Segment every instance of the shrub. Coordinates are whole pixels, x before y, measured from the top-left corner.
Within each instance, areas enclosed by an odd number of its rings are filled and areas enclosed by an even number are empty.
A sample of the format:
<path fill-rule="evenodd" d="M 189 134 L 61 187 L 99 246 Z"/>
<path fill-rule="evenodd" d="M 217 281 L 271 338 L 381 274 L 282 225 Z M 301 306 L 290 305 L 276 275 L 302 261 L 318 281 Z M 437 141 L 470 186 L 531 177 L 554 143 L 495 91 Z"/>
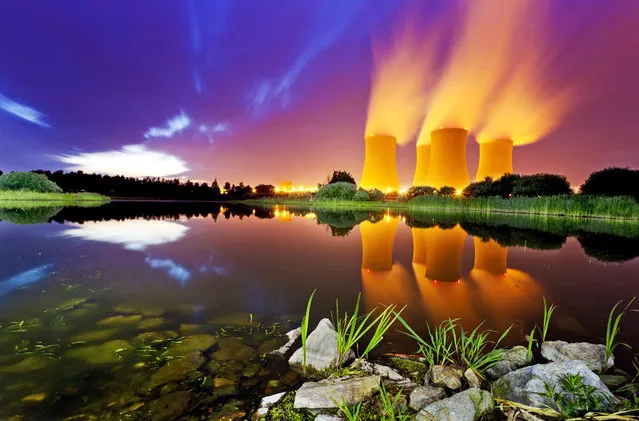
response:
<path fill-rule="evenodd" d="M 526 175 L 514 181 L 512 194 L 515 196 L 526 196 L 530 197 L 539 196 L 544 196 L 567 195 L 573 193 L 565 176 L 553 174 L 535 174 L 533 175 Z"/>
<path fill-rule="evenodd" d="M 270 196 L 274 195 L 275 191 L 275 187 L 273 185 L 267 184 L 269 185 L 263 184 L 258 184 L 255 188 L 256 193 L 260 195 L 269 196 Z"/>
<path fill-rule="evenodd" d="M 370 200 L 373 201 L 383 201 L 385 197 L 384 193 L 378 189 L 370 189 L 369 192 Z"/>
<path fill-rule="evenodd" d="M 340 182 L 345 182 L 353 184 L 357 184 L 356 183 L 353 177 L 349 172 L 345 171 L 334 171 L 332 176 L 328 184 L 332 184 Z"/>
<path fill-rule="evenodd" d="M 432 195 L 436 193 L 436 189 L 432 187 L 428 186 L 413 186 L 408 189 L 407 196 L 410 199 L 414 198 L 418 196 L 427 195 Z"/>
<path fill-rule="evenodd" d="M 463 195 L 470 198 L 495 196 L 499 195 L 498 183 L 494 182 L 491 177 L 486 177 L 484 180 L 477 182 L 472 183 L 466 187 L 463 191 Z"/>
<path fill-rule="evenodd" d="M 370 196 L 369 192 L 363 189 L 358 189 L 354 195 L 353 196 L 352 200 L 355 201 L 368 201 L 370 200 Z"/>
<path fill-rule="evenodd" d="M 456 192 L 456 190 L 454 187 L 448 186 L 443 186 L 438 190 L 438 194 L 441 196 L 448 197 L 454 196 Z"/>
<path fill-rule="evenodd" d="M 494 182 L 497 183 L 497 189 L 498 193 L 502 198 L 506 198 L 511 196 L 513 192 L 514 183 L 522 177 L 517 174 L 506 174 Z"/>
<path fill-rule="evenodd" d="M 11 173 L 0 175 L 0 190 L 21 190 L 46 193 L 62 193 L 63 190 L 56 184 L 50 181 L 45 175 L 28 172 L 11 172 Z"/>
<path fill-rule="evenodd" d="M 598 171 L 592 173 L 581 187 L 581 192 L 585 194 L 609 196 L 632 196 L 639 201 L 639 170 L 635 170 L 628 168 L 611 167 Z"/>
<path fill-rule="evenodd" d="M 337 183 L 329 184 L 319 189 L 316 194 L 316 200 L 352 200 L 356 192 L 356 185 L 346 182 L 339 182 Z"/>

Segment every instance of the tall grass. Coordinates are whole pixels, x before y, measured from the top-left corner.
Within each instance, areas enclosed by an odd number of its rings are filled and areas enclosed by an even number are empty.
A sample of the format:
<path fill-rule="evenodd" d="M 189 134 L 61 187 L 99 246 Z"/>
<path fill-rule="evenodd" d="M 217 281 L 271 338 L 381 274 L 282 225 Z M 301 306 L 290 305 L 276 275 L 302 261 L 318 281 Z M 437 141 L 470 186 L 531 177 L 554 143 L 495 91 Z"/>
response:
<path fill-rule="evenodd" d="M 537 327 L 533 327 L 529 335 L 528 341 L 527 352 L 527 360 L 530 361 L 532 360 L 532 347 L 534 342 L 535 334 Z"/>
<path fill-rule="evenodd" d="M 490 335 L 495 332 L 488 330 L 481 330 L 483 322 L 471 331 L 466 331 L 458 319 L 447 319 L 434 328 L 427 326 L 428 332 L 428 338 L 421 337 L 402 317 L 398 318 L 407 330 L 407 334 L 418 342 L 420 352 L 429 365 L 459 364 L 471 369 L 481 376 L 483 372 L 503 359 L 503 351 L 498 347 L 511 330 L 512 326 L 502 333 L 495 342 L 489 340 Z"/>
<path fill-rule="evenodd" d="M 339 402 L 333 399 L 332 400 L 339 410 L 346 418 L 347 421 L 358 421 L 362 405 L 362 402 L 359 402 L 356 406 L 351 407 L 344 401 Z"/>
<path fill-rule="evenodd" d="M 407 414 L 403 413 L 402 409 L 398 403 L 402 396 L 402 392 L 401 388 L 395 395 L 390 395 L 382 382 L 379 389 L 379 396 L 382 407 L 381 421 L 406 421 L 411 417 Z"/>
<path fill-rule="evenodd" d="M 375 328 L 367 345 L 359 356 L 356 363 L 366 356 L 376 347 L 380 344 L 385 334 L 400 315 L 404 308 L 397 312 L 395 305 L 387 306 L 375 317 L 376 308 L 360 316 L 359 312 L 361 299 L 361 293 L 359 293 L 357 299 L 353 312 L 349 316 L 348 312 L 340 313 L 338 300 L 336 303 L 335 325 L 337 332 L 337 347 L 339 359 L 337 364 L 341 365 L 349 352 L 374 326 Z"/>
<path fill-rule="evenodd" d="M 307 360 L 307 343 L 308 331 L 312 302 L 316 289 L 311 294 L 308 300 L 304 317 L 303 317 L 300 329 L 301 331 L 300 333 L 302 345 L 303 361 L 303 372 L 306 376 Z"/>
<path fill-rule="evenodd" d="M 633 297 L 628 303 L 623 310 L 617 313 L 617 309 L 623 301 L 621 300 L 614 305 L 609 314 L 606 329 L 605 345 L 606 349 L 606 366 L 609 360 L 613 355 L 616 348 L 620 345 L 628 348 L 632 348 L 628 344 L 617 341 L 617 337 L 620 331 L 620 323 L 624 315 L 629 309 L 633 302 L 635 301 L 636 297 Z"/>
<path fill-rule="evenodd" d="M 544 312 L 543 313 L 543 324 L 541 329 L 540 327 L 541 341 L 542 343 L 546 341 L 546 338 L 550 322 L 552 315 L 557 308 L 558 307 L 551 303 L 549 307 L 545 297 L 543 297 Z"/>
<path fill-rule="evenodd" d="M 24 209 L 40 207 L 47 207 L 65 205 L 84 205 L 93 206 L 110 202 L 110 198 L 96 193 L 43 193 L 27 191 L 6 191 L 0 191 L 0 208 L 9 209 Z"/>

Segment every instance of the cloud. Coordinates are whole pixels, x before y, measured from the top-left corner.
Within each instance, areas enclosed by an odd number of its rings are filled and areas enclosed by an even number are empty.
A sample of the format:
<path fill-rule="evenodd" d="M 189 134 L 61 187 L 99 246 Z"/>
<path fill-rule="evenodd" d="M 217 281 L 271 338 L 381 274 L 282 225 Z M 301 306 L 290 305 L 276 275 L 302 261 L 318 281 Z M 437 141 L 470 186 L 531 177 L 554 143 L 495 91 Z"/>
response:
<path fill-rule="evenodd" d="M 180 265 L 176 263 L 171 259 L 157 259 L 148 257 L 144 260 L 151 268 L 156 269 L 167 269 L 168 275 L 179 282 L 182 287 L 187 284 L 191 277 L 191 273 L 185 267 Z"/>
<path fill-rule="evenodd" d="M 128 250 L 141 251 L 150 246 L 154 246 L 174 242 L 179 240 L 184 237 L 189 229 L 187 226 L 173 222 L 157 220 L 141 220 L 111 221 L 103 221 L 81 224 L 69 224 L 70 228 L 63 231 L 61 235 L 65 237 L 69 237 L 80 238 L 84 240 L 96 241 L 122 245 Z"/>
<path fill-rule="evenodd" d="M 214 124 L 214 126 L 210 126 L 205 124 L 201 124 L 198 129 L 199 133 L 207 137 L 209 141 L 209 143 L 213 143 L 214 138 L 214 134 L 223 133 L 229 133 L 229 127 L 228 123 L 221 123 Z"/>
<path fill-rule="evenodd" d="M 69 165 L 66 169 L 73 171 L 81 170 L 85 172 L 115 175 L 123 175 L 133 177 L 143 177 L 147 176 L 162 177 L 179 174 L 189 171 L 185 161 L 175 156 L 164 152 L 148 150 L 144 144 L 138 145 L 125 145 L 120 150 L 80 153 L 74 155 L 68 154 L 55 155 L 51 158 Z"/>
<path fill-rule="evenodd" d="M 42 119 L 47 116 L 31 107 L 16 102 L 0 93 L 0 108 L 6 112 L 42 127 L 52 127 Z"/>
<path fill-rule="evenodd" d="M 152 127 L 147 130 L 143 136 L 147 139 L 161 137 L 171 138 L 175 133 L 179 133 L 191 125 L 192 121 L 190 117 L 182 110 L 179 114 L 167 120 L 164 126 L 158 127 Z"/>

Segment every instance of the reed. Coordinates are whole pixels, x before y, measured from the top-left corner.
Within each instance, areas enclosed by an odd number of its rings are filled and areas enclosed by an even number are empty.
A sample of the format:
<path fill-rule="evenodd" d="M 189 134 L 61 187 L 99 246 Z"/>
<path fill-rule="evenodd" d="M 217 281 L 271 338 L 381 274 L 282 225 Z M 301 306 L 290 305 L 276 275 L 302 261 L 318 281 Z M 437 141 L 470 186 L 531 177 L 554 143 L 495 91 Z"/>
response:
<path fill-rule="evenodd" d="M 302 320 L 300 333 L 302 345 L 303 361 L 303 369 L 304 375 L 306 375 L 307 361 L 307 343 L 308 331 L 312 302 L 316 289 L 311 294 L 307 302 L 305 314 Z"/>
<path fill-rule="evenodd" d="M 633 297 L 628 303 L 623 310 L 617 313 L 617 308 L 622 304 L 622 300 L 616 303 L 611 310 L 609 314 L 606 329 L 605 345 L 606 349 L 606 365 L 608 365 L 609 360 L 613 355 L 616 348 L 620 345 L 630 349 L 630 345 L 618 341 L 617 337 L 620 331 L 620 323 L 624 315 L 629 309 L 633 302 L 635 301 L 636 297 Z"/>
<path fill-rule="evenodd" d="M 343 401 L 338 403 L 336 400 L 332 399 L 332 400 L 337 407 L 340 412 L 345 416 L 347 421 L 358 421 L 361 408 L 362 402 L 359 403 L 355 406 L 351 407 Z"/>
<path fill-rule="evenodd" d="M 550 322 L 552 315 L 557 308 L 558 307 L 551 303 L 549 307 L 545 297 L 543 297 L 544 312 L 543 317 L 543 325 L 540 330 L 541 338 L 541 343 L 545 342 Z"/>
<path fill-rule="evenodd" d="M 401 388 L 395 395 L 390 395 L 382 382 L 379 389 L 379 396 L 382 407 L 381 421 L 406 421 L 411 417 L 403 412 L 399 404 L 399 402 L 402 396 L 402 392 Z"/>

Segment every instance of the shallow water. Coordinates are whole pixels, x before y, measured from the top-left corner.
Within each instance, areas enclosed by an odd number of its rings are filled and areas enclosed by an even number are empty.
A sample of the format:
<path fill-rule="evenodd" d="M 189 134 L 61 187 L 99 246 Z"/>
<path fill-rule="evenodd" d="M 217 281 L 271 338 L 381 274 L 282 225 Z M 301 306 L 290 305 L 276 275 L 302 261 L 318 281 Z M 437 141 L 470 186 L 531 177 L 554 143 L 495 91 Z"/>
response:
<path fill-rule="evenodd" d="M 639 293 L 639 259 L 633 258 L 637 239 L 516 229 L 444 218 L 388 212 L 336 212 L 175 203 L 114 203 L 102 208 L 53 210 L 31 218 L 20 215 L 0 221 L 0 324 L 0 419 L 21 414 L 27 419 L 64 419 L 81 413 L 84 419 L 173 419 L 174 415 L 158 414 L 163 395 L 187 399 L 181 413 L 189 413 L 182 419 L 213 419 L 219 411 L 248 410 L 260 394 L 282 390 L 299 380 L 296 375 L 261 358 L 262 354 L 278 345 L 272 336 L 299 322 L 309 294 L 317 288 L 313 309 L 314 319 L 330 315 L 337 298 L 342 309 L 352 307 L 360 291 L 366 310 L 385 303 L 406 306 L 405 317 L 418 329 L 450 317 L 460 317 L 469 328 L 485 320 L 486 327 L 499 330 L 515 325 L 509 341 L 517 344 L 542 316 L 542 296 L 559 306 L 549 330 L 549 339 L 601 341 L 609 309 L 619 300 Z M 170 381 L 168 387 L 149 388 L 149 381 L 167 360 L 152 361 L 165 350 L 181 346 L 188 355 L 182 343 L 156 342 L 150 356 L 140 349 L 140 333 L 168 331 L 189 343 L 197 333 L 209 360 L 197 374 Z M 639 348 L 638 314 L 628 314 L 623 324 L 622 339 Z M 413 352 L 416 347 L 402 335 L 390 335 L 384 351 Z M 208 336 L 218 338 L 206 348 Z M 240 356 L 226 359 L 225 352 Z"/>

